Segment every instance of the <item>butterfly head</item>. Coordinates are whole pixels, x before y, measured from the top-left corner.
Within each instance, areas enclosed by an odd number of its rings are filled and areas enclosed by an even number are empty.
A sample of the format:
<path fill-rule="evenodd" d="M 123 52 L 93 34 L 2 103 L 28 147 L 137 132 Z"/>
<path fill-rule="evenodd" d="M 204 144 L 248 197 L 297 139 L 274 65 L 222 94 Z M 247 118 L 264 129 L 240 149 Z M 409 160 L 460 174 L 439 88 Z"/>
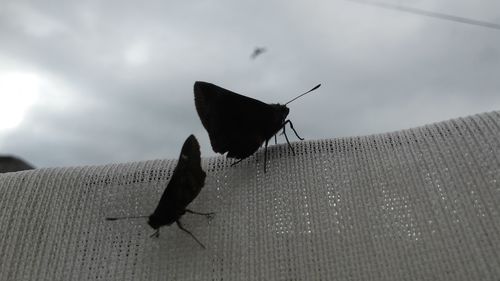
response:
<path fill-rule="evenodd" d="M 278 104 L 272 104 L 270 105 L 274 108 L 275 114 L 275 120 L 273 120 L 273 123 L 280 124 L 280 125 L 284 123 L 289 113 L 289 109 L 286 105 Z"/>
<path fill-rule="evenodd" d="M 158 218 L 153 214 L 148 218 L 148 222 L 147 222 L 150 227 L 154 229 L 157 229 L 162 226 L 162 225 Z"/>
<path fill-rule="evenodd" d="M 170 214 L 174 212 L 167 212 L 161 216 L 156 213 L 151 214 L 148 219 L 148 224 L 151 228 L 156 229 L 160 228 L 162 226 L 166 225 L 170 225 L 176 221 L 180 216 L 176 215 L 173 216 Z"/>

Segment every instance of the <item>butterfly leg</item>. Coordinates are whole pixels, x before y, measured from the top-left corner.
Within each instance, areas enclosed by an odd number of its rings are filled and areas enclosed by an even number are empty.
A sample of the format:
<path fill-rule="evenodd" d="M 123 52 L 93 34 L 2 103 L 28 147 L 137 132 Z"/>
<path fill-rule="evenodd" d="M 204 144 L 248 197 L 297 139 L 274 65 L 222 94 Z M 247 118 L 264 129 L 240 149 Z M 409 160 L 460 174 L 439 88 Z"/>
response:
<path fill-rule="evenodd" d="M 293 126 L 293 123 L 289 120 L 285 120 L 287 121 L 283 124 L 286 125 L 287 123 L 291 126 L 290 127 L 293 131 L 294 132 L 298 139 L 303 140 L 305 139 L 303 138 L 301 138 L 296 131 Z"/>
<path fill-rule="evenodd" d="M 205 248 L 205 247 L 192 233 L 183 227 L 179 220 L 177 220 L 176 223 L 179 228 L 191 236 L 204 250 Z"/>
<path fill-rule="evenodd" d="M 283 135 L 284 135 L 288 145 L 291 150 L 293 154 L 294 156 L 295 154 L 295 152 L 289 141 L 288 137 L 287 137 L 285 129 L 286 125 L 286 121 L 285 124 L 283 127 Z"/>
<path fill-rule="evenodd" d="M 211 220 L 215 214 L 214 212 L 206 213 L 198 212 L 187 209 L 185 209 L 185 211 L 192 214 L 201 215 L 205 216 L 207 219 Z"/>
<path fill-rule="evenodd" d="M 240 159 L 234 162 L 230 165 L 231 167 L 234 166 L 244 160 L 244 158 L 242 159 Z"/>
<path fill-rule="evenodd" d="M 150 235 L 151 239 L 153 237 L 158 238 L 159 236 L 159 229 L 155 229 L 157 230 L 152 234 Z"/>
<path fill-rule="evenodd" d="M 267 150 L 269 139 L 267 139 L 265 143 L 264 160 L 264 173 L 266 173 L 267 156 Z"/>

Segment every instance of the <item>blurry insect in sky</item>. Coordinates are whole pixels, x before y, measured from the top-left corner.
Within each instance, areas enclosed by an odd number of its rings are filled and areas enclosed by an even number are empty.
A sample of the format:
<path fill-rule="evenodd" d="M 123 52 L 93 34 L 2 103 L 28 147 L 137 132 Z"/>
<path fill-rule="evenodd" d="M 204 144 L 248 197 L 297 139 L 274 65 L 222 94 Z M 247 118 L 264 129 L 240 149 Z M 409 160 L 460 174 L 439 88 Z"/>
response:
<path fill-rule="evenodd" d="M 256 47 L 250 57 L 251 59 L 255 59 L 260 55 L 267 51 L 268 50 L 264 47 Z"/>

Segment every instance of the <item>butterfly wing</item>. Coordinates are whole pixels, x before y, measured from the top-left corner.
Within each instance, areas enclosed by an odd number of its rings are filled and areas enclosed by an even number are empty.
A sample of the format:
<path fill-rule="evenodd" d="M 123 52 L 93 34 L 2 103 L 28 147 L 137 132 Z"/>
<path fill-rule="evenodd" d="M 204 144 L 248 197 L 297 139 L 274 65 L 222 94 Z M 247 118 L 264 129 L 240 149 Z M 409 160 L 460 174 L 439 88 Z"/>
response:
<path fill-rule="evenodd" d="M 195 105 L 198 113 L 203 125 L 208 132 L 212 147 L 215 152 L 223 154 L 228 152 L 227 156 L 240 159 L 248 157 L 256 151 L 269 136 L 266 129 L 271 121 L 274 120 L 277 112 L 271 105 L 262 102 L 230 91 L 210 83 L 197 81 L 194 85 Z"/>
<path fill-rule="evenodd" d="M 160 225 L 171 224 L 182 216 L 186 207 L 197 197 L 205 183 L 206 173 L 202 170 L 201 165 L 200 147 L 198 142 L 192 134 L 184 143 L 177 165 L 155 211 L 152 216 L 157 220 L 161 220 Z"/>

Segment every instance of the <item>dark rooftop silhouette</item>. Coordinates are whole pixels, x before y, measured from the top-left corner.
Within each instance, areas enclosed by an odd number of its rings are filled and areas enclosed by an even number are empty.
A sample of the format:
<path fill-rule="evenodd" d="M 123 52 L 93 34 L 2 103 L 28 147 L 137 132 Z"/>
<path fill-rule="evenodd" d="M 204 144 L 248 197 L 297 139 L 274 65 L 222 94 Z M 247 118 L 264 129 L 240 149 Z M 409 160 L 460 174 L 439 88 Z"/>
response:
<path fill-rule="evenodd" d="M 30 170 L 35 168 L 35 167 L 23 160 L 17 157 L 8 155 L 4 155 L 6 156 L 0 156 L 0 173 L 13 172 L 17 171 Z"/>

